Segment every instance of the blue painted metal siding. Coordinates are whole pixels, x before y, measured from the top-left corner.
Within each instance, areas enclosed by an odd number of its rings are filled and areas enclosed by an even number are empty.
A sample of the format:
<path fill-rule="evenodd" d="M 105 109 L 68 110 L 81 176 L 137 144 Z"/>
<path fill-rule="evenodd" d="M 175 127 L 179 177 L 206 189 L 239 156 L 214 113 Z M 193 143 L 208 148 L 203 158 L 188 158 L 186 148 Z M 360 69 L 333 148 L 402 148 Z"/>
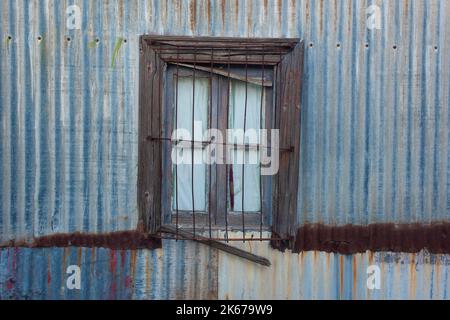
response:
<path fill-rule="evenodd" d="M 164 249 L 150 250 L 112 250 L 100 248 L 50 248 L 46 249 L 10 248 L 0 250 L 0 300 L 7 299 L 157 299 L 212 299 L 217 298 L 217 252 L 210 248 L 190 242 L 184 242 L 164 241 Z M 69 276 L 66 272 L 69 265 L 76 265 L 80 267 L 80 290 L 74 289 L 68 289 L 66 283 Z"/>
<path fill-rule="evenodd" d="M 365 253 L 345 256 L 337 254 L 311 251 L 298 254 L 290 254 L 272 250 L 266 242 L 239 244 L 245 249 L 270 259 L 272 266 L 268 268 L 244 261 L 234 256 L 216 252 L 202 245 L 181 241 L 165 241 L 162 249 L 153 250 L 119 251 L 97 248 L 69 248 L 39 249 L 7 248 L 0 251 L 0 299 L 215 299 L 400 299 L 449 299 L 450 289 L 450 255 L 441 255 L 394 253 Z M 80 265 L 81 290 L 69 290 L 66 285 L 68 277 L 66 270 L 69 265 Z M 377 265 L 380 269 L 380 289 L 370 290 L 366 287 L 368 265 Z"/>
<path fill-rule="evenodd" d="M 137 179 L 138 62 L 139 58 L 138 37 L 143 34 L 273 37 L 298 37 L 305 40 L 306 46 L 302 118 L 300 191 L 298 197 L 298 214 L 301 222 L 347 223 L 448 221 L 450 217 L 450 123 L 449 105 L 450 31 L 449 22 L 450 2 L 437 0 L 295 1 L 228 1 L 186 0 L 174 1 L 6 0 L 0 2 L 0 240 L 62 232 L 80 231 L 103 232 L 136 228 L 137 221 L 136 183 Z M 57 288 L 46 287 L 44 278 L 27 278 L 28 268 L 35 260 L 43 265 L 41 271 L 61 262 L 64 249 L 17 249 L 19 286 L 24 289 L 16 292 L 24 297 L 55 297 Z M 184 290 L 183 283 L 193 286 L 197 275 L 204 280 L 205 273 L 193 266 L 184 279 L 171 273 L 182 265 L 179 258 L 194 250 L 174 243 L 175 256 L 159 266 L 168 276 L 154 275 L 159 280 L 171 283 L 143 297 L 177 296 L 174 290 Z M 80 5 L 82 15 L 82 30 L 67 30 L 65 8 L 72 4 Z M 342 295 L 336 294 L 337 286 L 318 288 L 320 296 L 347 298 L 365 286 L 364 282 L 354 282 L 356 287 L 344 286 Z M 366 28 L 366 8 L 373 4 L 380 6 L 382 22 L 380 31 Z M 103 286 L 113 285 L 111 272 L 105 271 L 106 283 L 93 281 L 93 294 L 85 296 L 109 297 Z M 2 249 L 0 267 L 3 274 L 0 296 L 6 297 L 6 257 L 14 254 L 14 249 Z M 414 279 L 411 272 L 405 274 L 391 271 L 388 275 L 396 286 L 408 285 Z M 230 293 L 228 284 L 239 283 L 239 276 L 220 279 L 221 292 L 237 297 L 240 286 Z M 305 286 L 300 297 L 313 297 L 314 282 L 322 275 L 316 274 Z M 351 275 L 352 266 L 349 262 L 340 269 L 330 264 L 330 273 L 338 275 Z M 423 297 L 448 297 L 448 289 L 438 293 L 427 287 Z M 438 278 L 443 288 L 448 288 L 448 267 Z M 79 250 L 82 257 L 89 256 L 90 249 L 66 249 L 70 256 Z M 103 270 L 101 256 L 93 256 L 87 259 Z M 309 263 L 324 266 L 326 255 L 318 260 L 311 259 Z M 128 297 L 132 294 L 124 287 L 118 297 Z M 411 289 L 418 298 L 423 287 Z M 286 254 L 283 259 L 296 259 L 300 256 Z M 108 255 L 107 251 L 98 249 L 96 253 Z M 403 293 L 394 293 L 390 297 L 402 297 Z"/>

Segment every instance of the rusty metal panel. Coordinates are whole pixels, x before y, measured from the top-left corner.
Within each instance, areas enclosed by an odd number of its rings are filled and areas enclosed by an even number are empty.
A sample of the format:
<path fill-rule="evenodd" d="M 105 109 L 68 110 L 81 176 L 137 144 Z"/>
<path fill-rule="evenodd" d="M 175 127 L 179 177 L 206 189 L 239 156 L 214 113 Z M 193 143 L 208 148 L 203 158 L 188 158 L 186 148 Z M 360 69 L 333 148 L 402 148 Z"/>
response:
<path fill-rule="evenodd" d="M 308 251 L 298 254 L 274 250 L 265 242 L 256 242 L 237 242 L 232 245 L 269 259 L 272 263 L 269 268 L 249 263 L 235 257 L 220 253 L 218 270 L 219 284 L 219 299 L 340 299 L 344 300 L 353 299 L 449 299 L 450 289 L 450 254 L 431 254 L 425 251 L 414 254 L 386 252 L 369 252 L 347 255 L 317 251 Z M 368 276 L 367 269 L 371 265 L 379 268 L 380 282 L 379 289 L 367 286 Z"/>
<path fill-rule="evenodd" d="M 0 300 L 7 299 L 212 299 L 217 298 L 217 253 L 208 247 L 191 242 L 177 241 L 163 241 L 163 248 L 155 250 L 115 250 L 100 248 L 78 248 L 74 247 L 62 248 L 8 248 L 0 249 Z M 67 280 L 72 273 L 66 274 L 67 268 L 71 265 L 80 266 L 80 289 L 68 289 Z"/>

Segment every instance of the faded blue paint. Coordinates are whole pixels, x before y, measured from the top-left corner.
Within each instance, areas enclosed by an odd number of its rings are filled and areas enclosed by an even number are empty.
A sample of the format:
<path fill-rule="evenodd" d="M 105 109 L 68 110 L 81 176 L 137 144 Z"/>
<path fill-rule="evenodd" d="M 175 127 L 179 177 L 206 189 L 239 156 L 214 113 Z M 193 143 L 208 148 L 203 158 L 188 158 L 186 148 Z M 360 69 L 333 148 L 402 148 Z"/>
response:
<path fill-rule="evenodd" d="M 450 35 L 446 14 L 450 9 L 449 2 L 435 0 L 407 1 L 323 1 L 315 0 L 281 1 L 269 0 L 267 9 L 255 1 L 224 1 L 225 13 L 219 1 L 104 1 L 70 0 L 0 1 L 0 128 L 1 132 L 0 151 L 0 240 L 72 231 L 101 232 L 131 229 L 137 226 L 138 87 L 139 35 L 147 34 L 270 37 L 300 37 L 306 42 L 302 120 L 298 215 L 300 222 L 322 222 L 327 224 L 448 221 L 450 217 L 450 117 L 449 109 Z M 131 251 L 125 252 L 123 270 L 120 252 L 116 252 L 118 273 L 110 272 L 111 251 L 102 249 L 0 249 L 0 297 L 43 298 L 147 298 L 196 297 L 199 285 L 231 296 L 256 297 L 259 289 L 250 292 L 240 288 L 237 274 L 217 280 L 218 262 L 213 259 L 207 272 L 193 257 L 198 254 L 201 261 L 211 256 L 203 250 L 181 242 L 166 243 L 162 251 L 149 252 L 139 251 L 134 264 Z M 448 298 L 448 267 L 425 266 L 431 270 L 420 274 L 412 273 L 409 265 L 385 264 L 387 283 L 394 284 L 381 291 L 367 292 L 363 280 L 367 259 L 365 255 L 356 267 L 358 282 L 352 281 L 353 263 L 350 257 L 318 253 L 319 259 L 306 254 L 301 273 L 289 273 L 294 281 L 302 282 L 287 295 L 291 297 L 345 298 L 430 297 Z M 83 279 L 83 288 L 79 293 L 60 288 L 66 276 L 62 266 L 76 260 L 81 251 L 82 273 L 92 275 Z M 67 30 L 65 8 L 73 3 L 82 8 L 82 30 Z M 367 30 L 365 9 L 372 4 L 381 6 L 382 30 Z M 128 39 L 121 45 L 113 68 L 111 62 L 115 45 L 118 38 Z M 285 261 L 273 268 L 273 276 L 283 280 Z M 8 291 L 5 286 L 8 276 L 16 279 L 14 290 Z M 289 268 L 298 268 L 295 255 L 288 255 Z M 50 269 L 52 280 L 48 285 L 42 273 Z M 132 278 L 133 288 L 123 284 L 128 275 Z M 319 277 L 328 277 L 329 285 L 320 285 Z M 18 257 L 14 268 L 8 255 Z M 275 297 L 285 294 L 274 287 Z M 215 280 L 225 289 L 214 288 Z M 151 271 L 144 277 L 147 263 Z M 131 266 L 137 270 L 131 276 Z"/>

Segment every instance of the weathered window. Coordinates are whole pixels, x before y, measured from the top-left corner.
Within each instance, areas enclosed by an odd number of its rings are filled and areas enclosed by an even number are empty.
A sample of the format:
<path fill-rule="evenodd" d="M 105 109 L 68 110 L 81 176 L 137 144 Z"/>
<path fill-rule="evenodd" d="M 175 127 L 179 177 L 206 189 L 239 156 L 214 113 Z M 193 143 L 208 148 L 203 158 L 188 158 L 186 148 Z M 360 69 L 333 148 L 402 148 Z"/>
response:
<path fill-rule="evenodd" d="M 141 60 L 140 64 L 139 195 L 140 218 L 149 233 L 159 233 L 162 226 L 173 225 L 176 234 L 180 230 L 189 231 L 193 238 L 204 236 L 216 239 L 229 239 L 229 230 L 242 231 L 240 238 L 248 241 L 247 231 L 259 231 L 258 241 L 263 239 L 263 230 L 272 230 L 276 239 L 289 239 L 296 228 L 296 215 L 300 130 L 300 91 L 303 51 L 302 43 L 295 39 L 188 38 L 177 37 L 143 36 L 141 40 Z"/>

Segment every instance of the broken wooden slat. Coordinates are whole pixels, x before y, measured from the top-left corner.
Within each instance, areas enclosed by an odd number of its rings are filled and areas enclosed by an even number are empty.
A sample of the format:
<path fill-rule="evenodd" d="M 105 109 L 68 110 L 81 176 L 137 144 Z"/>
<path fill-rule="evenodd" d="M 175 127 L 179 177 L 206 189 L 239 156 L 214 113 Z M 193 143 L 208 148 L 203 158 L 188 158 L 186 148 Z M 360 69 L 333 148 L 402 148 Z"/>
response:
<path fill-rule="evenodd" d="M 272 85 L 272 81 L 268 79 L 264 79 L 255 77 L 248 77 L 242 76 L 238 74 L 230 72 L 217 68 L 203 67 L 203 66 L 187 64 L 183 63 L 173 63 L 173 64 L 185 67 L 208 72 L 232 78 L 238 80 L 258 85 L 267 87 L 271 87 Z"/>
<path fill-rule="evenodd" d="M 192 233 L 170 225 L 165 225 L 160 228 L 161 232 L 172 234 L 177 234 L 181 237 L 186 239 L 191 240 L 208 245 L 219 250 L 232 254 L 264 266 L 270 266 L 271 264 L 269 260 L 263 257 L 250 253 L 246 251 L 226 244 L 219 241 L 213 240 L 197 235 L 195 235 Z"/>

